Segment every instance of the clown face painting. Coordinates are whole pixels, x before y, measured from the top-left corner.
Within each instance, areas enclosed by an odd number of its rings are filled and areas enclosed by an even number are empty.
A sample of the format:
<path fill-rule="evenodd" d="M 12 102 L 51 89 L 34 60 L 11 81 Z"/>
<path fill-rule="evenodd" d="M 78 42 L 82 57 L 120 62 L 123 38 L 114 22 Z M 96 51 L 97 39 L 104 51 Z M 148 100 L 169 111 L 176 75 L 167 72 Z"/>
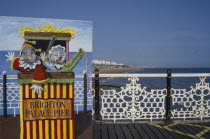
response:
<path fill-rule="evenodd" d="M 20 52 L 19 57 L 14 57 L 14 53 L 12 52 L 8 52 L 8 55 L 5 56 L 9 59 L 6 59 L 12 61 L 11 65 L 11 69 L 16 70 L 18 70 L 22 72 L 34 72 L 32 82 L 34 83 L 32 87 L 30 88 L 35 90 L 35 93 L 42 93 L 40 92 L 44 89 L 40 85 L 48 81 L 49 79 L 45 69 L 41 63 L 41 58 L 40 60 L 39 56 L 35 55 L 35 52 L 39 50 L 37 50 L 30 44 L 26 41 L 22 47 L 22 48 Z"/>

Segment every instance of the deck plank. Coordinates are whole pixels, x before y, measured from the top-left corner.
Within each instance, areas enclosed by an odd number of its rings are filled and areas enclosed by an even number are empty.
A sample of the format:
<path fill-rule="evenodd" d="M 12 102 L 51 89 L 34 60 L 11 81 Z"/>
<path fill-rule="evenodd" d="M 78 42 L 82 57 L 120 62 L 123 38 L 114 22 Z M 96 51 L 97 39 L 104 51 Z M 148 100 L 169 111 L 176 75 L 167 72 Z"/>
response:
<path fill-rule="evenodd" d="M 167 130 L 163 127 L 167 125 L 157 124 L 161 127 L 163 128 L 158 128 L 161 133 L 168 139 L 173 139 L 174 137 L 168 132 L 171 132 Z"/>
<path fill-rule="evenodd" d="M 127 124 L 121 124 L 121 127 L 124 133 L 126 139 L 133 139 L 133 137 L 130 132 L 127 126 Z"/>
<path fill-rule="evenodd" d="M 100 126 L 99 124 L 94 124 L 94 129 L 93 130 L 94 134 L 93 132 L 93 138 L 96 139 L 101 139 L 101 135 Z"/>
<path fill-rule="evenodd" d="M 194 123 L 195 126 L 198 125 L 197 128 L 203 129 L 201 130 L 205 131 L 203 130 L 207 130 L 209 131 L 204 133 L 204 135 L 201 131 L 202 136 L 200 137 L 209 138 L 210 138 L 210 130 L 206 129 L 206 127 L 210 127 L 210 123 Z M 198 127 L 198 126 L 199 126 L 200 127 Z"/>
<path fill-rule="evenodd" d="M 138 132 L 134 126 L 134 124 L 128 124 L 128 127 L 134 139 L 141 139 L 141 137 Z"/>
<path fill-rule="evenodd" d="M 196 136 L 201 130 L 197 130 L 193 127 L 195 126 L 192 126 L 188 125 L 184 124 L 179 125 L 181 126 L 190 132 L 190 134 L 192 134 Z M 198 138 L 200 137 L 198 136 L 197 136 Z"/>
<path fill-rule="evenodd" d="M 106 124 L 102 124 L 101 127 L 101 135 L 102 139 L 109 139 L 108 129 Z"/>
<path fill-rule="evenodd" d="M 108 130 L 109 138 L 116 139 L 117 139 L 117 138 L 114 126 L 112 125 L 114 124 L 108 124 L 107 126 Z"/>
<path fill-rule="evenodd" d="M 201 123 L 177 123 L 168 125 L 164 124 L 156 124 L 138 123 L 118 124 L 115 123 L 111 124 L 94 124 L 93 129 L 93 138 L 96 139 L 159 139 L 169 139 L 176 138 L 181 139 L 181 138 L 185 139 L 200 138 L 210 138 L 210 123 L 208 122 L 203 122 Z"/>
<path fill-rule="evenodd" d="M 175 138 L 183 139 L 188 138 L 190 137 L 186 136 L 182 131 L 181 133 L 183 134 L 180 134 L 179 129 L 178 130 L 175 126 L 174 128 L 174 124 L 170 125 L 171 126 L 167 125 L 167 128 L 169 128 L 173 130 L 174 134 L 172 136 Z"/>
<path fill-rule="evenodd" d="M 123 131 L 120 125 L 118 124 L 114 124 L 114 126 L 116 133 L 118 139 L 126 139 L 124 135 Z"/>
<path fill-rule="evenodd" d="M 184 136 L 184 138 L 188 139 L 192 138 L 187 135 L 188 133 L 189 135 L 189 131 L 188 131 L 182 127 L 178 124 L 174 124 L 173 129 L 175 129 L 180 132 L 182 132 L 182 133 Z"/>
<path fill-rule="evenodd" d="M 199 134 L 202 138 L 203 134 L 201 134 L 204 129 L 205 128 L 196 127 L 198 126 L 194 123 L 193 123 L 189 125 L 193 125 L 191 127 L 195 130 L 199 132 L 198 134 Z"/>
<path fill-rule="evenodd" d="M 158 139 L 158 138 L 150 129 L 145 123 L 141 123 L 143 124 L 140 124 L 145 131 L 149 136 L 151 139 Z"/>
<path fill-rule="evenodd" d="M 210 130 L 204 134 L 203 137 L 208 138 L 210 138 Z M 204 124 L 205 126 L 210 128 L 210 123 L 209 122 L 205 122 Z"/>
<path fill-rule="evenodd" d="M 143 139 L 150 139 L 149 134 L 148 136 L 144 129 L 139 125 L 141 124 L 134 124 L 135 127 L 138 132 Z"/>
<path fill-rule="evenodd" d="M 158 128 L 152 125 L 148 124 L 147 125 L 154 133 L 157 137 L 162 139 L 166 139 L 166 137 L 160 132 Z"/>
<path fill-rule="evenodd" d="M 209 128 L 210 126 L 210 122 L 204 122 L 204 125 L 208 126 Z"/>

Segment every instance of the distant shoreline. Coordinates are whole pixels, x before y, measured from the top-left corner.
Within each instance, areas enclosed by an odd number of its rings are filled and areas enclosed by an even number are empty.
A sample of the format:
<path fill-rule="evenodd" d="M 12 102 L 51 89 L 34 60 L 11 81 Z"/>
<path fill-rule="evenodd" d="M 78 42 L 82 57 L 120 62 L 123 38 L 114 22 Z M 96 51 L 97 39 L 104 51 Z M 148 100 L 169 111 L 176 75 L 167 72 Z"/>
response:
<path fill-rule="evenodd" d="M 143 70 L 145 68 L 139 67 L 126 67 L 122 68 L 117 68 L 103 69 L 99 69 L 99 73 L 122 73 L 131 72 Z M 94 74 L 94 71 L 93 72 Z"/>
<path fill-rule="evenodd" d="M 185 69 L 198 68 L 210 68 L 210 67 L 144 67 L 142 68 L 146 69 L 149 68 L 147 69 L 154 68 L 159 68 L 172 69 Z"/>

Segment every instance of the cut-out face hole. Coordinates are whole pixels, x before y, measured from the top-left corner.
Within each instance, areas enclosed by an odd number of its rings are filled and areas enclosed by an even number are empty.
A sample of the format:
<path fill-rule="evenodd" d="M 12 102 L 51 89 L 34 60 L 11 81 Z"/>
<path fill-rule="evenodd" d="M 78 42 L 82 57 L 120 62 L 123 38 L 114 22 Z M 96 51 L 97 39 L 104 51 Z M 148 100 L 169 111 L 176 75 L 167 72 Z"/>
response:
<path fill-rule="evenodd" d="M 24 48 L 22 52 L 21 59 L 26 62 L 29 63 L 35 62 L 36 58 L 35 52 L 33 48 L 29 47 L 25 47 L 27 48 Z"/>
<path fill-rule="evenodd" d="M 53 46 L 49 52 L 48 59 L 49 57 L 50 62 L 55 63 L 61 64 L 64 63 L 66 54 L 65 51 L 65 47 L 60 46 L 62 45 L 56 45 L 58 46 Z"/>

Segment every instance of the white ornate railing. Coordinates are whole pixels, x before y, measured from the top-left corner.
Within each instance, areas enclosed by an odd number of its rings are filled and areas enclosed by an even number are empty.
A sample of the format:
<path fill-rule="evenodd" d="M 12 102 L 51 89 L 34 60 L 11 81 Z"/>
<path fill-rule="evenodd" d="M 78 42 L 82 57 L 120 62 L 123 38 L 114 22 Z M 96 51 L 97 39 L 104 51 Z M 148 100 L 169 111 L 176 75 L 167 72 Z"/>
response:
<path fill-rule="evenodd" d="M 127 84 L 118 91 L 114 89 L 100 89 L 100 115 L 102 120 L 122 121 L 123 120 L 132 120 L 133 122 L 139 120 L 149 120 L 151 121 L 159 119 L 165 119 L 165 115 L 166 111 L 165 109 L 166 101 L 166 88 L 158 89 L 152 89 L 149 91 L 146 87 L 142 87 L 140 83 L 138 82 L 140 77 L 167 77 L 167 74 L 99 74 L 100 77 L 128 77 L 129 82 L 131 83 Z M 185 120 L 195 118 L 202 120 L 210 117 L 210 90 L 209 83 L 205 82 L 206 77 L 210 77 L 210 73 L 174 73 L 171 75 L 172 79 L 176 77 L 199 77 L 200 81 L 199 83 L 196 83 L 195 87 L 191 87 L 191 90 L 182 89 L 178 89 L 172 88 L 171 91 L 171 118 L 175 120 Z"/>
<path fill-rule="evenodd" d="M 195 87 L 190 87 L 192 88 L 188 91 L 185 89 L 172 89 L 172 105 L 180 105 L 180 107 L 178 108 L 174 108 L 172 111 L 173 118 L 184 119 L 184 120 L 187 118 L 199 118 L 202 120 L 203 118 L 210 117 L 210 90 L 209 83 L 206 83 L 205 81 L 206 77 L 200 77 L 200 82 L 198 83 L 196 83 Z"/>
<path fill-rule="evenodd" d="M 7 110 L 8 114 L 14 114 L 15 117 L 17 113 L 18 115 L 19 113 L 19 107 L 20 109 L 19 100 L 19 86 L 17 82 L 17 76 L 15 75 L 7 75 Z M 78 111 L 83 110 L 84 104 L 84 95 L 83 90 L 84 92 L 84 86 L 83 75 L 76 75 L 75 78 L 75 93 L 74 91 L 75 99 L 74 109 L 78 114 Z M 90 111 L 92 108 L 92 81 L 90 81 L 89 84 L 89 90 L 87 94 L 87 106 Z M 0 115 L 4 114 L 3 113 L 3 89 L 2 76 L 0 76 Z M 91 78 L 91 75 L 90 76 Z"/>

